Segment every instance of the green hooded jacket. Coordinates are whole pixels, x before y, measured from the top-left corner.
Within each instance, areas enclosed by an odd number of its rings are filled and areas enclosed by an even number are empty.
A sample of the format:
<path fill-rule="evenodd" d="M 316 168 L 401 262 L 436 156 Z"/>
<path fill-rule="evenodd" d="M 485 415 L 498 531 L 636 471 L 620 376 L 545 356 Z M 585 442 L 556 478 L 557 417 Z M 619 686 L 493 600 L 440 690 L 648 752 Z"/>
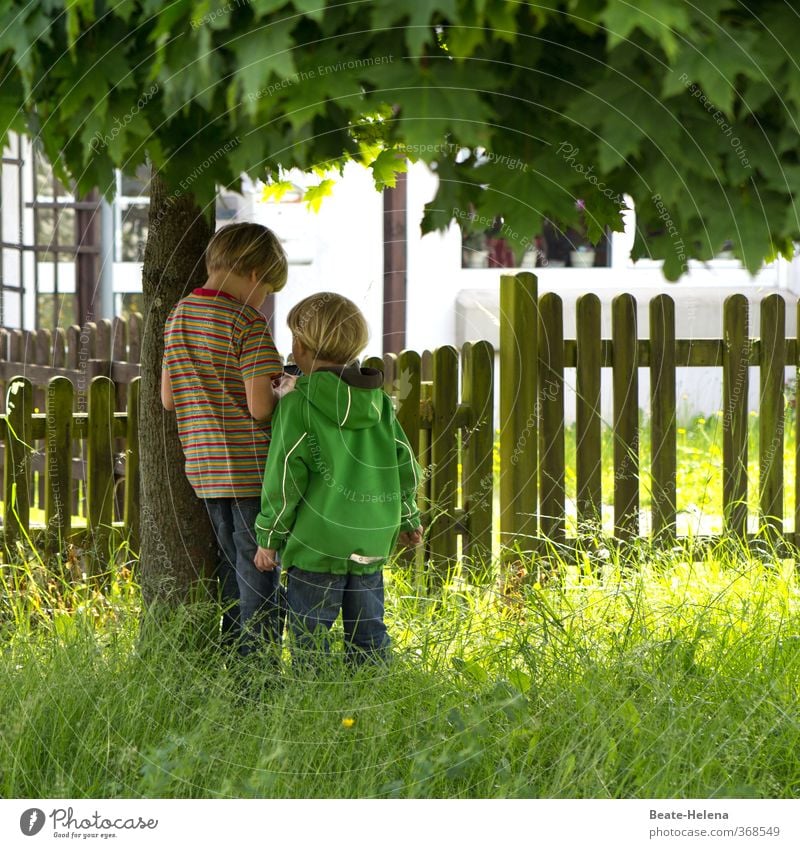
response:
<path fill-rule="evenodd" d="M 280 550 L 283 567 L 338 574 L 369 574 L 379 571 L 394 549 L 400 531 L 414 531 L 421 523 L 416 501 L 420 472 L 411 448 L 394 414 L 391 399 L 382 391 L 382 376 L 379 370 L 354 367 L 321 369 L 298 379 L 294 390 L 281 399 L 272 423 L 272 438 L 261 496 L 261 511 L 254 525 L 259 546 Z"/>

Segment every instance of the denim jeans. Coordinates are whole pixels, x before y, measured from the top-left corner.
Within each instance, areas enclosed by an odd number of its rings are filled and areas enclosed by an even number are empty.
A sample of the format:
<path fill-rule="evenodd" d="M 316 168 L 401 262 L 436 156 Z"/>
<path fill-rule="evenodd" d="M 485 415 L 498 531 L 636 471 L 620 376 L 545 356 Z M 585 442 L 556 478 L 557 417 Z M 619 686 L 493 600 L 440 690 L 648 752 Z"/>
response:
<path fill-rule="evenodd" d="M 311 572 L 295 567 L 288 570 L 288 591 L 289 621 L 296 648 L 308 659 L 312 651 L 328 653 L 329 649 L 328 633 L 341 610 L 344 628 L 346 657 L 356 663 L 368 658 L 388 658 L 390 639 L 384 623 L 384 592 L 382 571 L 368 575 L 341 575 Z"/>
<path fill-rule="evenodd" d="M 254 530 L 255 520 L 260 510 L 260 497 L 246 498 L 207 498 L 205 502 L 215 533 L 218 544 L 217 576 L 219 581 L 221 601 L 225 608 L 222 623 L 222 640 L 224 646 L 237 646 L 240 654 L 244 656 L 260 648 L 279 645 L 282 633 L 280 603 L 279 568 L 272 572 L 258 572 L 253 561 L 258 547 Z"/>

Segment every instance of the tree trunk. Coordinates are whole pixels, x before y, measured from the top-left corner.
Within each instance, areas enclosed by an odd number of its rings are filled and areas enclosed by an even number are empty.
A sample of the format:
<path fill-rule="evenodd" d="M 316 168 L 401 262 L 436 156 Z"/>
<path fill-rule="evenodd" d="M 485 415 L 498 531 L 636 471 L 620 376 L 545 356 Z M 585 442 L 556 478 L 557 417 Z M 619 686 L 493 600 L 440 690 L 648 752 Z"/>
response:
<path fill-rule="evenodd" d="M 203 255 L 215 225 L 193 195 L 176 190 L 169 194 L 162 179 L 153 171 L 150 196 L 149 227 L 143 266 L 143 298 L 144 320 L 141 355 L 140 459 L 141 481 L 141 516 L 140 581 L 146 607 L 165 601 L 170 605 L 180 604 L 197 596 L 196 591 L 211 574 L 216 550 L 213 532 L 204 505 L 196 496 L 185 475 L 183 452 L 178 438 L 175 413 L 164 411 L 160 398 L 160 384 L 166 319 L 178 300 L 206 280 Z"/>

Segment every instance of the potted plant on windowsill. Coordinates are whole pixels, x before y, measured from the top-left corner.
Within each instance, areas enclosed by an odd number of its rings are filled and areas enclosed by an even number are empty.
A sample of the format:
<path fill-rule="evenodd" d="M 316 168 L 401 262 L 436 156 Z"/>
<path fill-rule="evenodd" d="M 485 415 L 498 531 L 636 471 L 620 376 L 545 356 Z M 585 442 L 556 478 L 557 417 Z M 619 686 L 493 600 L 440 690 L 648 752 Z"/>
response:
<path fill-rule="evenodd" d="M 464 232 L 462 229 L 462 267 L 471 268 L 487 268 L 489 265 L 489 259 L 490 251 L 488 243 L 488 238 L 486 232 Z"/>

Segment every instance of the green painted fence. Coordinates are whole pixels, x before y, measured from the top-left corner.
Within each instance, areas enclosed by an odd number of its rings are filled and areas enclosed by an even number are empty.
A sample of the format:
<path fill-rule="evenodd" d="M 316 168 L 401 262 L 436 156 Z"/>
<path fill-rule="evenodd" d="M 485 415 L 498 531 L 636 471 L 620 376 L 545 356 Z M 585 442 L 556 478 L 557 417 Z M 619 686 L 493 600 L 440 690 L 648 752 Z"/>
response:
<path fill-rule="evenodd" d="M 577 301 L 576 339 L 565 339 L 562 300 L 554 293 L 538 296 L 536 275 L 525 273 L 501 278 L 499 421 L 495 421 L 495 349 L 487 342 L 364 360 L 383 371 L 385 390 L 394 398 L 399 419 L 425 471 L 419 494 L 427 541 L 416 559 L 435 585 L 454 565 L 466 566 L 474 580 L 492 580 L 490 562 L 559 550 L 565 554 L 597 541 L 604 500 L 613 501 L 613 530 L 602 538 L 624 546 L 642 537 L 638 386 L 641 369 L 650 370 L 650 471 L 652 482 L 648 535 L 658 544 L 671 545 L 677 540 L 676 367 L 721 367 L 723 374 L 723 534 L 743 540 L 759 537 L 787 549 L 800 543 L 800 498 L 796 498 L 794 530 L 784 533 L 784 368 L 800 369 L 800 344 L 785 336 L 785 302 L 775 294 L 762 300 L 759 337 L 750 337 L 747 298 L 737 294 L 725 300 L 721 339 L 675 339 L 675 303 L 664 293 L 649 303 L 650 339 L 638 338 L 635 297 L 625 293 L 613 300 L 611 339 L 601 337 L 601 304 L 593 293 Z M 47 384 L 44 412 L 34 412 L 33 387 L 27 378 L 8 378 L 7 413 L 0 418 L 0 439 L 4 446 L 4 541 L 7 549 L 30 538 L 52 551 L 70 542 L 104 552 L 124 538 L 138 548 L 138 378 L 127 384 L 126 412 L 115 412 L 115 384 L 106 377 L 94 377 L 88 388 L 88 412 L 74 412 L 74 385 L 66 376 L 57 376 Z M 760 385 L 758 510 L 756 534 L 747 524 L 748 376 L 757 367 Z M 610 369 L 613 388 L 613 455 L 603 456 L 600 402 L 602 369 Z M 575 504 L 577 533 L 567 533 L 566 432 L 575 437 Z M 565 369 L 575 369 L 576 424 L 568 430 L 564 424 Z M 602 468 L 613 464 L 614 492 L 602 492 Z M 800 455 L 798 451 L 794 487 L 800 493 Z"/>

